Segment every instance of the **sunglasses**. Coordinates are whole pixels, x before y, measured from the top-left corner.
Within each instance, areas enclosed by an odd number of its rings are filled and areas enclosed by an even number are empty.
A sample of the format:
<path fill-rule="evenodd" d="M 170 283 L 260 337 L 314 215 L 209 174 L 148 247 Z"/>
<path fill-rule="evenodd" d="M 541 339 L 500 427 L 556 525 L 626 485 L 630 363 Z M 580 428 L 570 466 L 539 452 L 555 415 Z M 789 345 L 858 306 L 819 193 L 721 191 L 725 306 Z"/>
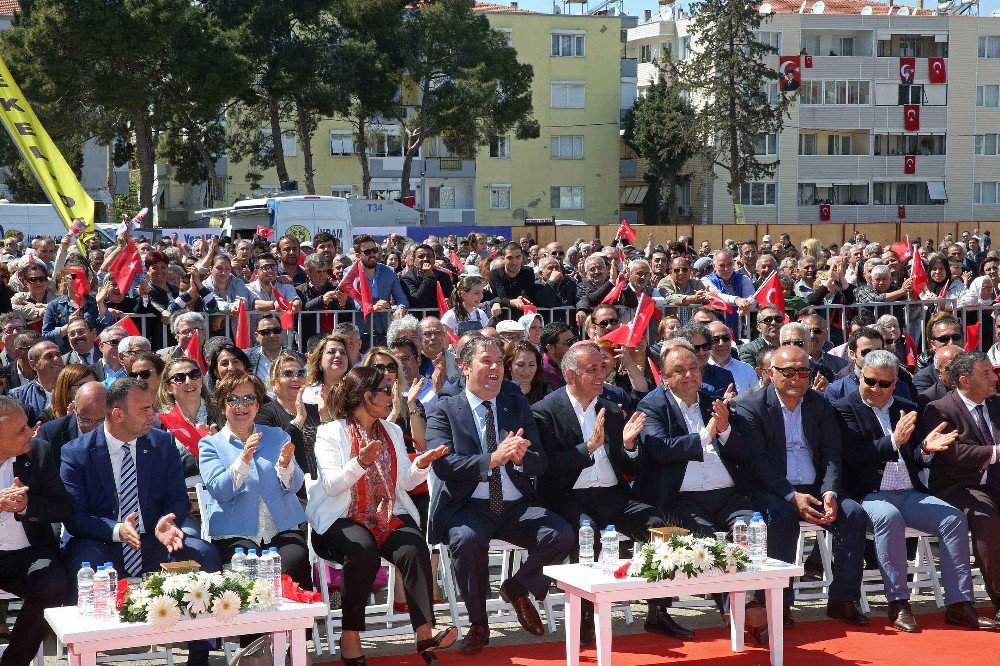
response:
<path fill-rule="evenodd" d="M 710 350 L 712 346 L 712 342 L 706 342 L 699 345 L 692 345 L 696 353 L 698 353 Z"/>
<path fill-rule="evenodd" d="M 808 329 L 810 333 L 817 336 L 821 335 L 825 333 L 825 330 L 821 328 L 810 328 L 812 329 Z"/>
<path fill-rule="evenodd" d="M 258 266 L 259 270 L 265 271 L 270 270 L 276 270 L 277 268 L 277 264 L 266 264 L 264 265 L 260 265 Z"/>
<path fill-rule="evenodd" d="M 147 369 L 136 372 L 131 372 L 127 373 L 130 378 L 138 378 L 144 381 L 148 381 L 155 371 Z"/>
<path fill-rule="evenodd" d="M 112 345 L 116 347 L 120 344 L 121 340 L 122 339 L 117 339 L 113 340 L 108 340 L 101 343 L 101 344 L 108 345 Z"/>
<path fill-rule="evenodd" d="M 45 276 L 34 276 L 25 278 L 24 282 L 35 284 L 47 282 L 48 278 Z"/>
<path fill-rule="evenodd" d="M 253 394 L 249 394 L 245 395 L 231 395 L 226 398 L 226 404 L 231 407 L 245 407 L 253 404 L 257 402 L 257 396 Z"/>
<path fill-rule="evenodd" d="M 798 347 L 802 348 L 805 346 L 805 342 L 800 340 L 794 340 L 790 341 L 786 341 L 780 344 L 785 345 L 789 345 Z"/>
<path fill-rule="evenodd" d="M 718 344 L 723 342 L 729 344 L 732 340 L 732 336 L 727 334 L 722 335 L 714 336 L 711 339 L 713 344 Z"/>
<path fill-rule="evenodd" d="M 782 317 L 778 316 L 772 316 L 768 317 L 760 318 L 757 322 L 767 324 L 769 325 L 778 323 L 782 321 Z"/>
<path fill-rule="evenodd" d="M 304 378 L 307 373 L 305 368 L 301 368 L 297 370 L 288 369 L 280 371 L 280 377 L 285 379 L 298 378 Z"/>
<path fill-rule="evenodd" d="M 363 250 L 361 251 L 363 255 L 368 256 L 372 256 L 378 253 L 378 248 L 368 248 L 370 249 Z"/>
<path fill-rule="evenodd" d="M 388 373 L 397 374 L 397 368 L 395 365 L 379 364 L 374 364 L 373 368 L 374 367 L 380 369 L 384 373 Z"/>
<path fill-rule="evenodd" d="M 187 373 L 181 372 L 171 375 L 170 382 L 174 384 L 182 384 L 188 381 L 196 381 L 201 379 L 203 375 L 200 369 L 193 369 Z"/>
<path fill-rule="evenodd" d="M 789 378 L 797 377 L 800 378 L 808 378 L 811 373 L 811 369 L 807 368 L 781 368 L 775 367 L 772 369 L 778 372 L 784 377 Z"/>
<path fill-rule="evenodd" d="M 690 269 L 686 267 L 682 268 L 676 268 L 672 269 L 672 272 L 676 274 L 681 273 L 690 272 Z"/>
<path fill-rule="evenodd" d="M 932 338 L 936 341 L 945 344 L 952 342 L 960 342 L 963 337 L 961 334 L 955 333 L 957 334 L 947 334 Z"/>
<path fill-rule="evenodd" d="M 895 383 L 891 381 L 879 380 L 865 376 L 861 377 L 865 383 L 869 387 L 873 387 L 877 385 L 880 388 L 885 389 L 889 389 Z"/>
<path fill-rule="evenodd" d="M 383 386 L 372 390 L 373 393 L 382 393 L 388 396 L 392 397 L 392 388 L 389 386 Z"/>
<path fill-rule="evenodd" d="M 266 329 L 261 329 L 256 332 L 262 336 L 276 336 L 282 334 L 282 329 L 278 328 L 270 328 Z"/>
<path fill-rule="evenodd" d="M 555 251 L 551 253 L 554 256 L 565 256 L 565 252 L 561 251 Z"/>
<path fill-rule="evenodd" d="M 606 319 L 602 321 L 595 322 L 595 325 L 602 328 L 606 328 L 610 326 L 615 325 L 619 323 L 619 319 L 614 318 L 612 319 Z"/>

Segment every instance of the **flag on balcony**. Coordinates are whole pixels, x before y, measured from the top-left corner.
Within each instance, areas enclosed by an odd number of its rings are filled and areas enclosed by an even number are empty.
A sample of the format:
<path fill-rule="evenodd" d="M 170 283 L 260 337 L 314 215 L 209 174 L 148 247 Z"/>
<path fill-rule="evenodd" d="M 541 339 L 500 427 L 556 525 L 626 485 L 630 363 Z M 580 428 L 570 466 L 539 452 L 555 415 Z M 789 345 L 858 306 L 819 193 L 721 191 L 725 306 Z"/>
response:
<path fill-rule="evenodd" d="M 915 57 L 899 57 L 899 71 L 901 83 L 909 85 L 913 83 L 915 70 Z"/>
<path fill-rule="evenodd" d="M 804 58 L 804 67 L 807 68 L 812 68 L 813 66 L 813 60 L 811 55 L 805 55 Z"/>
<path fill-rule="evenodd" d="M 795 55 L 793 56 L 780 56 L 779 61 L 779 86 L 782 91 L 789 92 L 796 90 L 800 87 L 801 81 L 801 55 Z"/>
<path fill-rule="evenodd" d="M 899 204 L 897 208 L 898 219 L 906 219 L 905 205 Z"/>
<path fill-rule="evenodd" d="M 903 106 L 904 116 L 904 129 L 907 131 L 919 131 L 920 127 L 920 105 L 914 104 L 908 104 Z"/>
<path fill-rule="evenodd" d="M 947 82 L 947 71 L 945 61 L 945 59 L 940 57 L 933 57 L 928 59 L 929 79 L 931 84 L 943 84 Z"/>
<path fill-rule="evenodd" d="M 916 155 L 906 155 L 904 158 L 904 174 L 915 174 L 916 170 Z"/>
<path fill-rule="evenodd" d="M 820 217 L 820 221 L 830 221 L 831 217 L 831 205 L 825 203 L 820 205 L 819 209 Z"/>

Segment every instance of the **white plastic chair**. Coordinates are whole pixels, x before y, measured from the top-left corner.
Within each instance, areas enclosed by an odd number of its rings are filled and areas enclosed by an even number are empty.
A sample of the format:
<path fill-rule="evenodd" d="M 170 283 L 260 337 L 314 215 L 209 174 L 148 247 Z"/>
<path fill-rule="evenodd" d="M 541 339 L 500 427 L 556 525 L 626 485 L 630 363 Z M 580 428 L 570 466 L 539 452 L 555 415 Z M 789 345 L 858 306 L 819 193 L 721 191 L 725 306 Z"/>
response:
<path fill-rule="evenodd" d="M 908 563 L 907 574 L 912 575 L 913 580 L 908 583 L 909 588 L 917 592 L 928 587 L 932 590 L 938 608 L 945 606 L 939 575 L 935 566 L 931 543 L 933 535 L 913 528 L 907 527 L 905 531 L 905 538 L 917 538 L 916 561 L 912 564 Z M 870 612 L 870 607 L 867 596 L 869 592 L 884 591 L 880 569 L 875 569 L 866 569 L 863 573 L 860 602 L 861 608 L 866 614 Z M 872 535 L 868 533 L 867 538 L 872 539 Z"/>
<path fill-rule="evenodd" d="M 816 545 L 819 549 L 823 568 L 823 578 L 819 581 L 804 581 L 800 579 L 794 582 L 795 598 L 800 600 L 819 599 L 828 599 L 829 586 L 833 579 L 832 568 L 832 534 L 822 526 L 813 524 L 805 521 L 800 521 L 800 530 L 797 543 L 795 564 L 801 567 L 805 559 L 804 553 L 806 535 L 813 535 L 816 540 Z M 807 592 L 803 590 L 816 590 L 818 587 L 819 591 Z"/>

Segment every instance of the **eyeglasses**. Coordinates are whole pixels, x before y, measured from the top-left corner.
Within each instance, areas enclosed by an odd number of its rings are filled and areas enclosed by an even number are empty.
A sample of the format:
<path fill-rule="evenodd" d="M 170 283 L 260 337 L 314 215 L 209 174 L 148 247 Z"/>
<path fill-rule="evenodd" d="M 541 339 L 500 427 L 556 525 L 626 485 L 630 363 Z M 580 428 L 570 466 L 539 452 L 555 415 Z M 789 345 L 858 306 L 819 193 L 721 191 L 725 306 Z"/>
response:
<path fill-rule="evenodd" d="M 78 426 L 89 432 L 94 429 L 98 426 L 104 423 L 105 419 L 103 418 L 93 420 L 82 417 L 77 413 L 77 422 Z"/>
<path fill-rule="evenodd" d="M 170 382 L 174 384 L 182 384 L 188 381 L 196 381 L 202 378 L 202 372 L 198 369 L 193 369 L 187 373 L 181 372 L 171 375 Z"/>
<path fill-rule="evenodd" d="M 374 364 L 373 368 L 374 367 L 380 369 L 384 373 L 388 373 L 397 374 L 397 368 L 395 365 L 379 364 Z"/>
<path fill-rule="evenodd" d="M 811 369 L 807 368 L 783 368 L 775 367 L 772 369 L 776 371 L 786 378 L 792 378 L 796 377 L 801 378 L 808 378 L 811 373 Z"/>
<path fill-rule="evenodd" d="M 676 268 L 672 269 L 672 272 L 676 274 L 690 272 L 690 268 L 686 267 L 682 267 L 684 268 Z"/>
<path fill-rule="evenodd" d="M 780 343 L 783 345 L 789 345 L 798 347 L 802 348 L 805 346 L 805 342 L 801 340 L 790 340 L 792 341 L 787 341 Z"/>
<path fill-rule="evenodd" d="M 563 251 L 555 251 L 551 253 L 554 256 L 565 256 L 565 252 Z"/>
<path fill-rule="evenodd" d="M 112 345 L 116 347 L 119 345 L 122 339 L 116 339 L 114 340 L 110 340 L 104 341 L 100 344 L 105 345 Z"/>
<path fill-rule="evenodd" d="M 812 329 L 808 329 L 811 334 L 817 336 L 822 335 L 826 332 L 825 329 L 819 328 L 810 328 Z"/>
<path fill-rule="evenodd" d="M 712 347 L 712 342 L 706 342 L 699 345 L 692 345 L 696 353 L 707 351 Z"/>
<path fill-rule="evenodd" d="M 367 249 L 361 251 L 363 255 L 368 256 L 372 256 L 378 253 L 379 250 L 376 246 L 375 248 L 371 248 Z"/>
<path fill-rule="evenodd" d="M 276 336 L 282 334 L 282 329 L 278 328 L 268 328 L 266 329 L 261 329 L 257 331 L 257 334 L 263 336 Z"/>
<path fill-rule="evenodd" d="M 947 334 L 932 338 L 936 341 L 945 344 L 952 342 L 960 342 L 963 337 L 959 332 L 954 334 Z"/>
<path fill-rule="evenodd" d="M 348 357 L 346 350 L 332 349 L 331 350 L 327 350 L 326 354 L 328 354 L 337 357 Z"/>
<path fill-rule="evenodd" d="M 593 322 L 597 327 L 604 328 L 610 327 L 610 326 L 618 324 L 620 320 L 617 318 L 611 318 L 601 321 Z"/>
<path fill-rule="evenodd" d="M 226 404 L 231 407 L 245 407 L 253 404 L 257 402 L 257 396 L 253 394 L 249 394 L 245 395 L 231 395 L 226 398 Z"/>
<path fill-rule="evenodd" d="M 863 349 L 859 350 L 859 355 L 863 358 L 866 356 L 871 352 L 876 350 L 880 350 L 882 348 L 873 348 L 869 349 Z"/>
<path fill-rule="evenodd" d="M 285 379 L 298 378 L 304 378 L 306 375 L 306 368 L 301 368 L 296 370 L 287 369 L 280 372 L 280 377 Z"/>
<path fill-rule="evenodd" d="M 769 325 L 778 323 L 782 321 L 782 317 L 778 316 L 769 316 L 771 317 L 766 317 L 758 319 L 759 323 L 767 324 Z"/>
<path fill-rule="evenodd" d="M 263 264 L 265 265 L 260 265 L 259 264 L 258 269 L 263 271 L 272 270 L 276 270 L 277 268 L 277 264 Z"/>
<path fill-rule="evenodd" d="M 373 393 L 382 393 L 390 397 L 392 396 L 392 388 L 389 386 L 382 386 L 372 390 Z"/>
<path fill-rule="evenodd" d="M 883 389 L 888 389 L 892 387 L 894 383 L 893 381 L 878 380 L 865 376 L 861 377 L 865 383 L 868 387 L 872 387 L 877 386 Z"/>
<path fill-rule="evenodd" d="M 402 363 L 408 363 L 416 359 L 418 357 L 415 355 L 408 354 L 402 355 L 395 357 Z"/>
<path fill-rule="evenodd" d="M 35 284 L 47 282 L 48 278 L 45 276 L 34 276 L 30 277 L 26 277 L 24 281 L 28 283 Z"/>
<path fill-rule="evenodd" d="M 132 378 L 138 378 L 144 381 L 148 381 L 155 371 L 150 369 L 147 369 L 136 372 L 130 372 L 126 374 Z"/>
<path fill-rule="evenodd" d="M 729 344 L 732 340 L 732 336 L 728 334 L 722 334 L 724 335 L 713 336 L 711 339 L 713 344 L 725 343 Z"/>

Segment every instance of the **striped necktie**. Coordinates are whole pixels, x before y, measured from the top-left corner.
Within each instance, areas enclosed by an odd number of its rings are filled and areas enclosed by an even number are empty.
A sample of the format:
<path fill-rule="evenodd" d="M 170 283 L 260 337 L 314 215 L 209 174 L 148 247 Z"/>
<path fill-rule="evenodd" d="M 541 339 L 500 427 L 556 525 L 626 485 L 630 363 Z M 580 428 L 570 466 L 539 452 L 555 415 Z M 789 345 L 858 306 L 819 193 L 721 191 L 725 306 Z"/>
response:
<path fill-rule="evenodd" d="M 119 495 L 120 514 L 122 521 L 134 512 L 138 513 L 139 503 L 136 469 L 129 445 L 126 441 L 123 447 L 123 458 L 121 467 Z M 141 550 L 136 550 L 127 544 L 122 544 L 125 568 L 130 577 L 138 577 L 142 572 Z"/>

